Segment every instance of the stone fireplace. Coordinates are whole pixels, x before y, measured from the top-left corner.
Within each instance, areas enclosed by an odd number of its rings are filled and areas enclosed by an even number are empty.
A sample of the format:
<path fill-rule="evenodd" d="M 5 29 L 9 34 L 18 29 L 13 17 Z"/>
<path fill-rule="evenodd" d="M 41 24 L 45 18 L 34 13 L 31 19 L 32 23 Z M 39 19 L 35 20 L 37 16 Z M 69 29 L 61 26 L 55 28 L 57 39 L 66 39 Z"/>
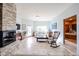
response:
<path fill-rule="evenodd" d="M 15 36 L 16 32 L 16 5 L 13 3 L 0 3 L 0 47 L 4 46 L 11 43 L 12 41 L 13 43 L 16 39 L 16 34 Z"/>

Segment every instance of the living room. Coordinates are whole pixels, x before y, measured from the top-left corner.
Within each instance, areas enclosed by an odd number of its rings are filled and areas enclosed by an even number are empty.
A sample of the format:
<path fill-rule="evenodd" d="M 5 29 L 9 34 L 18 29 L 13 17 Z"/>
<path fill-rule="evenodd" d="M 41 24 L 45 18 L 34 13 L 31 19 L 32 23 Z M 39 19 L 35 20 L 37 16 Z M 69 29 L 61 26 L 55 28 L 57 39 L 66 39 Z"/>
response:
<path fill-rule="evenodd" d="M 12 42 L 8 45 L 4 45 L 1 49 L 0 47 L 1 51 L 1 55 L 26 55 L 24 56 L 31 55 L 50 55 L 48 56 L 53 55 L 51 56 L 56 55 L 54 56 L 64 55 L 68 56 L 68 55 L 72 56 L 70 55 L 79 55 L 79 44 L 78 46 L 79 42 L 78 38 L 79 34 L 79 19 L 78 21 L 79 17 L 79 4 L 71 3 L 73 4 L 69 3 L 58 3 L 44 4 L 40 3 L 38 4 L 34 4 L 28 3 L 30 4 L 22 3 L 24 4 L 20 3 L 12 4 L 12 5 L 8 3 L 7 4 L 3 3 L 3 7 L 4 9 L 2 10 L 3 12 L 3 16 L 5 16 L 2 20 L 3 20 L 3 24 L 2 28 L 5 33 L 7 32 L 4 30 L 8 30 L 11 33 L 15 33 L 15 32 L 16 30 L 16 39 L 17 40 L 11 41 Z M 76 37 L 76 41 L 75 45 L 73 42 L 68 41 L 69 43 L 70 44 L 66 45 L 67 42 L 64 43 L 65 39 L 64 36 L 65 38 L 64 31 L 64 20 L 70 18 L 76 15 L 76 26 L 75 24 L 76 31 L 75 29 Z M 57 45 L 61 45 L 55 48 L 50 47 L 51 44 L 50 44 L 47 42 L 49 38 L 47 38 L 48 36 L 50 31 L 51 32 L 53 33 L 55 31 L 59 31 L 60 33 L 59 37 L 57 39 Z M 10 16 L 7 18 L 5 15 L 6 13 L 13 16 L 14 16 L 14 18 L 10 20 L 10 18 L 12 16 Z M 46 38 L 41 38 L 43 39 L 38 38 L 39 35 L 41 37 L 45 36 Z M 7 10 L 8 6 L 9 8 L 13 7 L 10 11 L 8 8 Z M 39 42 L 37 41 L 38 39 L 43 42 Z M 9 30 L 11 30 L 15 30 L 14 32 Z M 14 11 L 14 14 L 13 15 L 10 13 L 13 13 Z M 6 26 L 6 23 L 9 23 L 9 25 L 7 24 Z M 56 52 L 58 51 L 59 53 L 57 54 Z M 13 12 L 11 10 L 14 9 Z M 9 19 L 9 20 L 4 20 L 7 19 Z M 10 49 L 10 51 L 7 50 Z M 7 12 L 4 11 L 9 11 Z M 15 19 L 14 21 L 12 20 Z M 5 21 L 10 21 L 8 22 Z M 14 34 L 9 34 L 12 35 Z M 72 49 L 73 47 L 73 50 L 70 49 Z M 5 8 L 4 7 L 6 7 L 6 9 Z M 69 47 L 71 46 L 71 48 Z M 72 44 L 72 47 L 71 45 Z M 15 52 L 12 52 L 13 51 Z"/>

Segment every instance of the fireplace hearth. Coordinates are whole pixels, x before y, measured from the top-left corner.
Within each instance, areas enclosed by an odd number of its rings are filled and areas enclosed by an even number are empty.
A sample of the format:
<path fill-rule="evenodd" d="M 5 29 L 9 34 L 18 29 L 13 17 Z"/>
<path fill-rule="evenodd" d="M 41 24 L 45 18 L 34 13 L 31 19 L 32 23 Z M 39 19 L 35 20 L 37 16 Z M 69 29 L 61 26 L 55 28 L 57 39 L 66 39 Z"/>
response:
<path fill-rule="evenodd" d="M 14 30 L 8 30 L 10 31 L 6 30 L 8 31 L 1 31 L 0 34 L 0 47 L 6 46 L 7 45 L 15 41 L 16 41 L 16 31 Z"/>

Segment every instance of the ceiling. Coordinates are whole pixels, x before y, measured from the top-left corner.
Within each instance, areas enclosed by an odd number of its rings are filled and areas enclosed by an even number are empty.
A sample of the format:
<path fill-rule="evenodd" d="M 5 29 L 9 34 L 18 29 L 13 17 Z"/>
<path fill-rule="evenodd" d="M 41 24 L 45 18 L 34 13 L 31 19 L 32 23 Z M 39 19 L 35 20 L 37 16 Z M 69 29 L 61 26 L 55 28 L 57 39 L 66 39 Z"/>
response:
<path fill-rule="evenodd" d="M 55 17 L 62 13 L 63 11 L 72 5 L 73 4 L 65 3 L 18 3 L 16 4 L 17 12 L 17 16 L 21 18 L 26 20 L 39 21 L 49 21 L 53 19 L 53 17 Z"/>

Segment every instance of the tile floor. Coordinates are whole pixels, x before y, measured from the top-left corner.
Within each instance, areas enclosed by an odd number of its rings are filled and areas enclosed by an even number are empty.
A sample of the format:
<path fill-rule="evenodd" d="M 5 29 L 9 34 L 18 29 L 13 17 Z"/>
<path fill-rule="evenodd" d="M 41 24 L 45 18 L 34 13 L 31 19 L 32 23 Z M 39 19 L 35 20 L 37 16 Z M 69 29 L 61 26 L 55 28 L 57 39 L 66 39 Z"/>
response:
<path fill-rule="evenodd" d="M 74 56 L 74 53 L 72 53 L 63 45 L 59 45 L 61 46 L 57 48 L 53 48 L 49 46 L 51 45 L 46 42 L 38 42 L 37 43 L 36 38 L 32 37 L 28 37 L 30 38 L 27 38 L 21 41 L 18 41 L 19 44 L 17 49 L 14 50 L 16 51 L 12 51 L 11 50 L 12 54 L 5 53 L 8 55 L 17 56 Z M 16 41 L 16 43 L 17 43 L 17 42 Z M 11 47 L 11 49 L 12 49 L 12 48 Z M 2 52 L 3 52 L 3 51 L 2 50 Z"/>

